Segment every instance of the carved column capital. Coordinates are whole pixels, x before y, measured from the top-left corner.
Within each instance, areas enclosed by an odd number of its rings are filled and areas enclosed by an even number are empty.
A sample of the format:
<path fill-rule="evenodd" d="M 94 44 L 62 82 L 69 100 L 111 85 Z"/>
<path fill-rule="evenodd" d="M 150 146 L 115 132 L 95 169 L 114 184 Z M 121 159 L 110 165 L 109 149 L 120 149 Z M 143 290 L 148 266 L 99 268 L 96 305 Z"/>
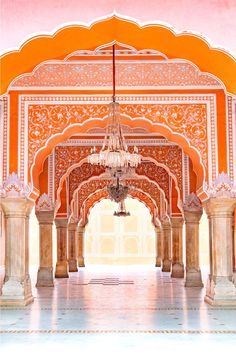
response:
<path fill-rule="evenodd" d="M 217 176 L 217 177 L 211 185 L 209 185 L 205 184 L 204 187 L 205 191 L 206 191 L 210 198 L 236 198 L 236 186 L 234 186 L 232 181 L 231 181 L 229 175 L 223 172 Z"/>
<path fill-rule="evenodd" d="M 32 190 L 32 186 L 30 184 L 26 185 L 21 181 L 17 174 L 13 172 L 14 173 L 11 173 L 3 183 L 3 184 L 0 188 L 0 194 L 1 198 L 13 197 L 14 198 L 28 198 Z"/>

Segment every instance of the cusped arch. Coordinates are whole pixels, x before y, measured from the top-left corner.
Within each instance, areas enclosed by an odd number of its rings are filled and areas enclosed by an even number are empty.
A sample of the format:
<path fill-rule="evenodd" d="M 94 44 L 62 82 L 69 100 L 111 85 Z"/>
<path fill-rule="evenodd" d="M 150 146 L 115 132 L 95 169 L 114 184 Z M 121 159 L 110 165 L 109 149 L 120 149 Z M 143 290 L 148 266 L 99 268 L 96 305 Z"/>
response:
<path fill-rule="evenodd" d="M 182 58 L 190 61 L 197 65 L 201 71 L 213 74 L 223 82 L 228 92 L 236 95 L 236 85 L 235 81 L 236 73 L 235 61 L 232 56 L 221 49 L 212 48 L 208 42 L 200 36 L 189 33 L 183 33 L 177 34 L 170 28 L 166 26 L 157 24 L 140 26 L 136 22 L 113 15 L 111 17 L 95 22 L 89 27 L 82 25 L 69 25 L 62 28 L 57 31 L 52 35 L 45 35 L 35 36 L 24 43 L 18 51 L 12 51 L 3 55 L 0 64 L 2 69 L 1 94 L 5 93 L 11 81 L 16 77 L 24 73 L 31 71 L 35 66 L 41 62 L 57 58 L 62 59 L 74 51 L 82 49 L 89 49 L 93 50 L 105 43 L 110 43 L 117 41 L 134 47 L 138 49 L 151 48 L 159 51 L 164 54 L 169 58 Z"/>
<path fill-rule="evenodd" d="M 134 190 L 136 191 L 131 191 L 128 193 L 128 197 L 135 199 L 144 204 L 145 206 L 149 211 L 152 218 L 152 223 L 155 227 L 157 224 L 159 219 L 156 205 L 152 198 L 144 192 L 140 190 Z M 83 225 L 88 223 L 88 218 L 92 208 L 98 203 L 104 199 L 109 199 L 108 192 L 105 190 L 100 190 L 92 194 L 84 201 L 83 206 L 83 214 L 81 217 Z"/>

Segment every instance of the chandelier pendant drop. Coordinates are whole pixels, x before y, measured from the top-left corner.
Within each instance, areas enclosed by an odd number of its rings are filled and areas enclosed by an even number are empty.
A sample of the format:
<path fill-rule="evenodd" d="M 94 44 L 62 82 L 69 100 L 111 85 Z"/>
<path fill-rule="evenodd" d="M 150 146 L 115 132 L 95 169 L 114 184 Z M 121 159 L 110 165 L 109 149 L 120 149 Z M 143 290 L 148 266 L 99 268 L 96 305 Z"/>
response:
<path fill-rule="evenodd" d="M 88 162 L 95 165 L 100 165 L 110 169 L 115 176 L 117 171 L 122 174 L 122 172 L 126 172 L 129 168 L 134 168 L 138 166 L 141 162 L 141 157 L 138 153 L 137 147 L 134 148 L 132 153 L 128 151 L 128 148 L 124 138 L 120 122 L 120 108 L 119 103 L 115 101 L 115 45 L 113 45 L 113 101 L 109 104 L 108 123 L 106 130 L 106 134 L 103 145 L 101 151 L 97 154 L 95 146 L 92 150 L 91 153 L 88 157 Z"/>
<path fill-rule="evenodd" d="M 118 211 L 115 211 L 113 215 L 116 216 L 120 217 L 123 216 L 123 217 L 126 216 L 130 216 L 130 212 L 127 212 L 126 209 L 125 204 L 125 200 L 122 200 L 119 204 Z"/>

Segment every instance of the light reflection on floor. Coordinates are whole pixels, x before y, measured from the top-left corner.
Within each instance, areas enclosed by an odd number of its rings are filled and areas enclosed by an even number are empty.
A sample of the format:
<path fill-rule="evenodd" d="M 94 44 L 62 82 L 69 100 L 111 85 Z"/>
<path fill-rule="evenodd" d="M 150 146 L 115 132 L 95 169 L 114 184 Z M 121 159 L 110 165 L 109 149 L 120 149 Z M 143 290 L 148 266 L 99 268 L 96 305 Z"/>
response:
<path fill-rule="evenodd" d="M 70 279 L 56 279 L 54 288 L 33 289 L 35 299 L 34 303 L 25 308 L 13 309 L 1 309 L 1 353 L 11 353 L 28 348 L 36 353 L 51 347 L 59 353 L 77 348 L 82 353 L 91 353 L 101 351 L 105 353 L 140 353 L 144 350 L 153 353 L 162 350 L 166 352 L 185 352 L 198 353 L 209 346 L 217 353 L 223 350 L 236 347 L 236 309 L 213 308 L 204 303 L 203 298 L 205 293 L 205 289 L 184 288 L 184 280 L 170 278 L 169 273 L 162 273 L 159 269 L 152 266 L 88 266 L 77 273 L 70 273 Z M 35 284 L 36 270 L 32 274 L 32 283 Z"/>

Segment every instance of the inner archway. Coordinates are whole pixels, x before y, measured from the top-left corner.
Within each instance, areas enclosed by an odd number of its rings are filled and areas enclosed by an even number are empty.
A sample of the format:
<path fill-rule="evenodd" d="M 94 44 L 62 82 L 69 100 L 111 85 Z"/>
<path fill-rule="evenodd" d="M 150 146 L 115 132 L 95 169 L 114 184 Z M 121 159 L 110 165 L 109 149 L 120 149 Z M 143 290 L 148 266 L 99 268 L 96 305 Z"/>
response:
<path fill-rule="evenodd" d="M 127 211 L 130 211 L 131 216 L 125 217 L 117 217 L 112 214 L 117 208 L 117 204 L 108 199 L 103 199 L 92 208 L 88 218 L 88 224 L 86 225 L 84 243 L 85 241 L 85 251 L 84 255 L 86 264 L 100 265 L 102 264 L 106 265 L 145 264 L 154 265 L 156 256 L 155 247 L 155 230 L 152 221 L 152 217 L 147 207 L 142 203 L 136 199 L 131 198 L 127 198 L 125 202 Z"/>

